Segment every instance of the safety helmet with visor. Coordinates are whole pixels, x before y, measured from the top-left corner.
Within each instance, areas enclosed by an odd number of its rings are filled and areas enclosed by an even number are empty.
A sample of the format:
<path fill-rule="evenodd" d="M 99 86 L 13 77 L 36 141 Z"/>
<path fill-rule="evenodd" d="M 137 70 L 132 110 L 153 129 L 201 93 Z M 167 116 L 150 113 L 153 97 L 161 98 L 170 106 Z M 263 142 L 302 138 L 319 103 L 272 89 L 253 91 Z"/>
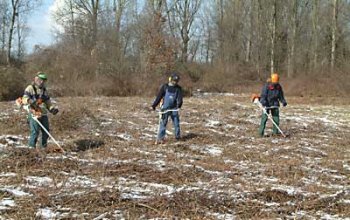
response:
<path fill-rule="evenodd" d="M 173 82 L 178 83 L 180 79 L 180 78 L 177 73 L 172 73 L 170 77 L 169 78 L 169 82 Z"/>

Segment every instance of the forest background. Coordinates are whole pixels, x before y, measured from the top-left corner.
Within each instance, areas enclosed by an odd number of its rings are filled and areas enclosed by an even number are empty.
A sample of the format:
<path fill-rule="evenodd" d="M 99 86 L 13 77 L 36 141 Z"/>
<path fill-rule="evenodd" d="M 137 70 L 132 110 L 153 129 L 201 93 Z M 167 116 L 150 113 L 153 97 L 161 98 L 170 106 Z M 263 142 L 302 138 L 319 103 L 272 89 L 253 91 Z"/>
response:
<path fill-rule="evenodd" d="M 61 7 L 52 14 L 57 24 L 54 41 L 50 46 L 35 45 L 32 51 L 25 47 L 28 34 L 28 19 L 43 2 L 39 0 L 2 0 L 0 6 L 0 100 L 12 100 L 21 95 L 25 87 L 32 79 L 36 72 L 43 71 L 49 74 L 49 87 L 52 96 L 154 96 L 161 83 L 166 82 L 169 72 L 176 71 L 181 75 L 181 83 L 187 95 L 198 89 L 203 91 L 245 93 L 259 92 L 261 87 L 272 72 L 279 73 L 286 94 L 296 96 L 316 96 L 320 97 L 345 96 L 350 93 L 350 1 L 344 0 L 145 0 L 61 0 Z"/>

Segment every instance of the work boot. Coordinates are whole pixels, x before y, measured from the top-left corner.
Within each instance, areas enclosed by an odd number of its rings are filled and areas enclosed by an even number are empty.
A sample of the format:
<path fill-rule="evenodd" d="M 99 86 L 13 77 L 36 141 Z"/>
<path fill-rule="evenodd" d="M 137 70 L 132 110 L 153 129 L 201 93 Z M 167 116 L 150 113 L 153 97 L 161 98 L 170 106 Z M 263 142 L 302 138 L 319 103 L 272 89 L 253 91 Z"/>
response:
<path fill-rule="evenodd" d="M 165 140 L 163 139 L 159 140 L 156 140 L 155 145 L 160 145 L 165 144 Z"/>

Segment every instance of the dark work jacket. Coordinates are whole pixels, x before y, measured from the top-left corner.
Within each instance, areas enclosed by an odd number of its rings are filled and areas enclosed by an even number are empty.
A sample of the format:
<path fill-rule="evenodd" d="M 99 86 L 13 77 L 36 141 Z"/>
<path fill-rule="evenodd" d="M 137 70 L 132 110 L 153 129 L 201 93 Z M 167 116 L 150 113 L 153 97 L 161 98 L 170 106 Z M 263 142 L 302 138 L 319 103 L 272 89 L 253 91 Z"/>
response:
<path fill-rule="evenodd" d="M 163 84 L 160 89 L 157 96 L 152 105 L 153 109 L 154 108 L 159 105 L 159 104 L 164 97 L 166 93 L 166 89 L 168 89 L 168 91 L 172 93 L 176 93 L 176 98 L 174 106 L 170 107 L 173 109 L 177 108 L 181 108 L 183 101 L 182 88 L 178 85 L 177 84 L 175 85 Z"/>
<path fill-rule="evenodd" d="M 260 100 L 261 104 L 265 107 L 279 107 L 280 105 L 279 101 L 280 102 L 284 104 L 286 104 L 286 101 L 284 97 L 282 86 L 278 83 L 266 83 L 263 87 L 261 94 Z"/>

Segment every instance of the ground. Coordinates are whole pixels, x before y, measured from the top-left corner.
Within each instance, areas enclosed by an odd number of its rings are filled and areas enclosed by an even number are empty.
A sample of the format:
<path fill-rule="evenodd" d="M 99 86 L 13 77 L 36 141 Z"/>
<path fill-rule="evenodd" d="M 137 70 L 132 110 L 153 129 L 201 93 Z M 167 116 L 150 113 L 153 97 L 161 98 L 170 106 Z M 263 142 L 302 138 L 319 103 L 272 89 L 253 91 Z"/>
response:
<path fill-rule="evenodd" d="M 267 125 L 266 137 L 259 138 L 257 134 L 261 113 L 258 107 L 250 101 L 249 95 L 199 93 L 185 99 L 180 115 L 183 139 L 178 142 L 174 140 L 172 122 L 168 124 L 167 144 L 155 145 L 158 117 L 157 113 L 149 110 L 152 99 L 135 97 L 59 98 L 55 100 L 60 109 L 60 113 L 50 117 L 52 135 L 64 149 L 64 153 L 31 150 L 26 147 L 29 132 L 24 111 L 17 110 L 13 102 L 0 102 L 0 219 L 154 219 L 158 218 L 169 219 L 178 218 L 185 219 L 350 219 L 350 99 L 334 98 L 287 97 L 288 106 L 281 109 L 281 128 L 289 137 L 272 136 L 271 122 Z M 50 149 L 55 147 L 54 142 L 49 141 Z"/>

